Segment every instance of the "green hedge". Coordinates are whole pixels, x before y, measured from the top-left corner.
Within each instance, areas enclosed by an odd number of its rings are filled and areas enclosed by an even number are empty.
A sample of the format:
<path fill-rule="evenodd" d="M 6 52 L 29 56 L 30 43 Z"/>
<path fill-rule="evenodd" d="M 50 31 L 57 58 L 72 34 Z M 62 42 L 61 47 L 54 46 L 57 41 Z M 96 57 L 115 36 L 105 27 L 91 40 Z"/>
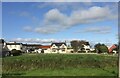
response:
<path fill-rule="evenodd" d="M 16 56 L 21 55 L 23 53 L 19 50 L 12 49 L 14 50 L 11 51 L 11 55 Z"/>

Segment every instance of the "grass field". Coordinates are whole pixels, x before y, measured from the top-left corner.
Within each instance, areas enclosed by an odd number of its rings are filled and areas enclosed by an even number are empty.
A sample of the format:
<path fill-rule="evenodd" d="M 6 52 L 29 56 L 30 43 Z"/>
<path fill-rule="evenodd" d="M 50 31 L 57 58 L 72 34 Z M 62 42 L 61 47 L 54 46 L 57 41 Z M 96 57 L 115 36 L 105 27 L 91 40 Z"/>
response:
<path fill-rule="evenodd" d="M 11 75 L 28 76 L 117 76 L 118 74 L 118 56 L 103 55 L 91 54 L 25 54 L 21 56 L 7 57 L 3 58 L 3 75 Z"/>

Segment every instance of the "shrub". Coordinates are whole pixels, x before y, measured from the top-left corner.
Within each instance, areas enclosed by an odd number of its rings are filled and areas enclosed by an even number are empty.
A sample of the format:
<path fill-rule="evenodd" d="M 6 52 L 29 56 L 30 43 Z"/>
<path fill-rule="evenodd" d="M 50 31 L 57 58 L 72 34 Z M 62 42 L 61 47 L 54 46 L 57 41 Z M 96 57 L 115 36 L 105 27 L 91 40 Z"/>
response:
<path fill-rule="evenodd" d="M 13 49 L 11 52 L 12 55 L 15 56 L 21 55 L 22 52 L 19 50 Z"/>
<path fill-rule="evenodd" d="M 2 52 L 0 52 L 0 56 L 4 57 L 9 56 L 10 56 L 11 52 L 4 48 L 2 48 Z"/>
<path fill-rule="evenodd" d="M 11 52 L 9 51 L 2 51 L 2 54 L 0 56 L 4 57 L 12 55 L 11 54 Z"/>
<path fill-rule="evenodd" d="M 105 44 L 101 44 L 99 43 L 94 46 L 97 53 L 108 53 L 109 51 L 106 45 Z"/>
<path fill-rule="evenodd" d="M 78 53 L 86 53 L 86 51 L 78 51 Z"/>
<path fill-rule="evenodd" d="M 42 49 L 41 53 L 44 53 L 44 50 Z"/>
<path fill-rule="evenodd" d="M 96 53 L 96 50 L 92 50 L 94 51 L 89 51 L 92 53 Z"/>
<path fill-rule="evenodd" d="M 73 53 L 73 51 L 70 52 Z"/>

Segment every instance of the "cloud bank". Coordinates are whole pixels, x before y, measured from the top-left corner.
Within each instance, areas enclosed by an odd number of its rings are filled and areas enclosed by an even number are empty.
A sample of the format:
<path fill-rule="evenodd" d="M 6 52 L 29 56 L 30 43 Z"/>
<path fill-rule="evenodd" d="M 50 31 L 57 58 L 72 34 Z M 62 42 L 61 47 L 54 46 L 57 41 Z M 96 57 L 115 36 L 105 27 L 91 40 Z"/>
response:
<path fill-rule="evenodd" d="M 17 38 L 10 40 L 12 41 L 24 43 L 34 43 L 46 45 L 49 45 L 53 42 L 65 42 L 70 45 L 70 41 L 75 40 L 86 40 L 84 39 L 79 39 L 75 38 L 69 39 L 47 39 L 33 38 Z M 104 41 L 100 41 L 99 40 L 95 41 L 89 41 L 90 44 L 93 48 L 95 44 L 100 43 L 106 44 L 107 46 L 111 46 L 113 43 L 112 44 L 110 40 L 109 40 L 102 42 Z"/>
<path fill-rule="evenodd" d="M 117 18 L 117 15 L 112 12 L 108 7 L 102 7 L 94 6 L 87 9 L 77 10 L 71 12 L 70 15 L 68 15 L 64 13 L 63 13 L 56 8 L 50 10 L 46 13 L 45 13 L 43 21 L 41 25 L 33 29 L 33 32 L 35 32 L 43 34 L 51 34 L 59 32 L 77 25 L 86 24 L 98 22 L 106 20 L 111 20 Z M 87 30 L 88 31 L 93 31 L 94 33 L 95 29 L 93 29 L 89 30 L 91 29 Z M 101 29 L 97 29 L 98 32 Z M 30 27 L 29 27 L 26 29 L 30 29 Z M 25 28 L 27 27 L 23 28 L 25 29 Z"/>
<path fill-rule="evenodd" d="M 107 34 L 111 32 L 112 28 L 109 26 L 103 26 L 97 27 L 99 26 L 95 26 L 93 27 L 88 27 L 77 31 L 76 33 L 92 33 L 103 34 Z"/>
<path fill-rule="evenodd" d="M 81 40 L 76 38 L 68 39 L 56 39 L 50 38 L 52 39 L 46 39 L 34 38 L 16 38 L 14 39 L 13 39 L 10 41 L 21 42 L 34 43 L 45 43 L 58 42 L 66 42 L 64 41 L 69 42 L 72 40 Z M 83 39 L 82 38 L 82 40 L 83 40 Z"/>

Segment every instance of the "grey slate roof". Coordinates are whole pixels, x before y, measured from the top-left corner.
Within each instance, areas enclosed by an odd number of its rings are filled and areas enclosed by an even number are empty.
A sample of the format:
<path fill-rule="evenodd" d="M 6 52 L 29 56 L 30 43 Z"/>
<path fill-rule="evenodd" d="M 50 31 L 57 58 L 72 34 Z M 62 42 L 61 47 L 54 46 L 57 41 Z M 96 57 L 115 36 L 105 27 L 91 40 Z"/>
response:
<path fill-rule="evenodd" d="M 66 43 L 62 42 L 58 43 L 52 43 L 51 46 L 55 44 L 55 45 L 59 47 L 60 46 L 63 44 L 66 45 Z"/>

